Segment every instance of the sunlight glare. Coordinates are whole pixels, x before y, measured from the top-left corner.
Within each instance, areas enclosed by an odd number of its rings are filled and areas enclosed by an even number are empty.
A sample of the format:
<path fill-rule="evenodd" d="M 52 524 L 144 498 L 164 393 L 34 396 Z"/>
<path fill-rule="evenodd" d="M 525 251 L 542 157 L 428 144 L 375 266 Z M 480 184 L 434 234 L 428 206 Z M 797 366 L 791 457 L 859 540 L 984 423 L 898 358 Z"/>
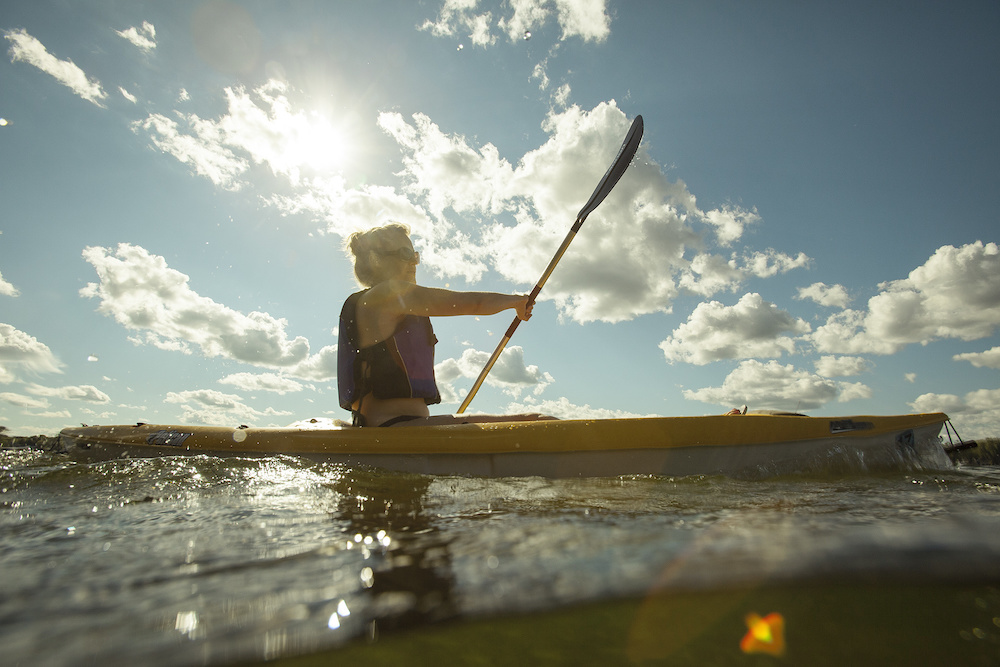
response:
<path fill-rule="evenodd" d="M 287 148 L 289 152 L 288 159 L 293 163 L 319 172 L 343 170 L 350 158 L 350 143 L 345 133 L 319 114 L 313 113 L 303 119 L 303 124 L 295 134 L 295 139 Z"/>

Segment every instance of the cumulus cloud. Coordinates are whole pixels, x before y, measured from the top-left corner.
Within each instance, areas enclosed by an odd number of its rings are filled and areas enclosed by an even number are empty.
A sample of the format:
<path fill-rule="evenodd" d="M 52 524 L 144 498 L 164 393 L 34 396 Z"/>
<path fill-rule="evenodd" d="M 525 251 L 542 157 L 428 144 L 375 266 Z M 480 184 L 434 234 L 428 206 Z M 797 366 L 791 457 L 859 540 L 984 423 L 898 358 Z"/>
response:
<path fill-rule="evenodd" d="M 978 353 L 965 353 L 954 355 L 952 360 L 959 361 L 968 361 L 974 366 L 980 368 L 988 368 L 1000 370 L 1000 346 L 998 346 L 986 351 Z"/>
<path fill-rule="evenodd" d="M 91 385 L 85 385 L 54 387 L 48 387 L 35 384 L 28 384 L 25 389 L 32 395 L 65 400 L 83 401 L 100 404 L 110 403 L 111 399 L 106 393 Z"/>
<path fill-rule="evenodd" d="M 537 30 L 548 21 L 552 13 L 552 4 L 543 0 L 512 0 L 509 5 L 512 12 L 510 16 L 498 19 L 497 24 L 499 29 L 507 35 L 511 42 L 515 42 L 523 38 L 526 33 Z"/>
<path fill-rule="evenodd" d="M 926 344 L 936 339 L 955 338 L 968 341 L 990 336 L 1000 323 L 1000 249 L 997 244 L 979 241 L 956 248 L 950 245 L 942 246 L 921 266 L 913 270 L 906 279 L 879 284 L 880 293 L 869 300 L 867 311 L 847 310 L 831 316 L 826 324 L 816 329 L 812 340 L 820 352 L 892 354 L 912 343 Z"/>
<path fill-rule="evenodd" d="M 625 411 L 600 408 L 594 408 L 587 404 L 581 406 L 573 404 L 565 397 L 553 400 L 542 400 L 529 396 L 522 401 L 509 403 L 504 414 L 527 413 L 539 413 L 563 419 L 628 419 L 658 416 L 653 414 L 642 414 Z"/>
<path fill-rule="evenodd" d="M 604 42 L 610 33 L 610 18 L 606 10 L 606 0 L 512 0 L 502 9 L 509 9 L 511 14 L 494 19 L 493 11 L 477 11 L 478 0 L 445 0 L 435 20 L 427 20 L 418 28 L 439 37 L 453 37 L 468 38 L 472 44 L 484 47 L 497 43 L 497 36 L 493 34 L 494 26 L 513 42 L 524 39 L 526 32 L 539 29 L 553 16 L 561 29 L 561 40 L 578 37 L 585 41 Z"/>
<path fill-rule="evenodd" d="M 431 214 L 440 219 L 447 207 L 460 213 L 476 210 L 497 214 L 504 209 L 513 178 L 513 168 L 508 161 L 500 157 L 498 149 L 492 144 L 488 143 L 478 150 L 469 146 L 466 137 L 446 134 L 424 114 L 413 114 L 414 125 L 408 124 L 400 113 L 386 112 L 379 115 L 379 126 L 390 135 L 404 151 L 404 164 L 408 192 L 422 196 L 427 200 Z"/>
<path fill-rule="evenodd" d="M 543 126 L 550 137 L 542 146 L 525 154 L 516 164 L 506 160 L 492 143 L 474 149 L 465 137 L 446 134 L 427 117 L 416 113 L 411 124 L 398 113 L 383 114 L 379 123 L 404 149 L 404 191 L 433 217 L 435 229 L 425 243 L 429 250 L 424 263 L 441 276 L 454 275 L 451 265 L 436 263 L 434 251 L 443 246 L 465 260 L 464 267 L 480 261 L 483 270 L 490 266 L 510 281 L 529 285 L 543 271 L 568 230 L 569 224 L 590 194 L 619 148 L 630 122 L 612 100 L 586 112 L 576 106 L 551 111 Z M 642 145 L 630 169 L 602 206 L 592 213 L 540 297 L 555 301 L 562 314 L 576 321 L 621 321 L 652 312 L 669 312 L 674 298 L 683 291 L 706 295 L 735 288 L 753 274 L 766 277 L 808 264 L 806 255 L 790 256 L 772 249 L 726 258 L 711 253 L 711 245 L 728 246 L 759 219 L 756 213 L 731 206 L 703 211 L 682 182 L 669 182 Z M 466 219 L 484 216 L 502 221 L 456 230 L 453 213 Z"/>
<path fill-rule="evenodd" d="M 106 106 L 101 102 L 108 97 L 98 81 L 90 79 L 85 72 L 70 60 L 61 60 L 50 54 L 42 43 L 22 29 L 5 31 L 4 36 L 11 44 L 9 54 L 12 62 L 20 61 L 31 65 L 48 74 L 82 98 L 102 108 Z"/>
<path fill-rule="evenodd" d="M 523 391 L 532 391 L 536 396 L 555 380 L 549 373 L 542 371 L 535 365 L 529 365 L 525 363 L 523 347 L 517 346 L 510 346 L 505 348 L 486 379 L 485 384 L 496 387 L 517 399 Z M 461 379 L 476 379 L 491 357 L 491 353 L 467 348 L 458 359 L 450 358 L 435 365 L 435 372 L 443 402 L 448 403 L 459 402 L 466 396 L 454 387 L 454 383 Z"/>
<path fill-rule="evenodd" d="M 0 295 L 5 296 L 15 297 L 19 296 L 19 290 L 12 284 L 4 279 L 1 272 L 0 275 Z"/>
<path fill-rule="evenodd" d="M 759 294 L 747 293 L 733 306 L 726 306 L 717 301 L 706 302 L 698 305 L 685 323 L 680 326 L 659 345 L 670 363 L 679 361 L 701 365 L 724 359 L 742 359 L 758 357 L 773 357 L 795 352 L 795 340 L 789 334 L 805 334 L 811 330 L 807 323 L 763 300 Z"/>
<path fill-rule="evenodd" d="M 6 377 L 13 378 L 11 369 L 20 368 L 37 373 L 60 373 L 63 365 L 46 345 L 30 335 L 8 324 L 0 323 L 0 361 L 6 369 Z"/>
<path fill-rule="evenodd" d="M 850 298 L 845 288 L 841 285 L 837 284 L 829 286 L 822 282 L 816 282 L 807 287 L 799 288 L 796 298 L 800 300 L 804 300 L 809 299 L 820 305 L 832 307 L 846 308 L 850 302 Z"/>
<path fill-rule="evenodd" d="M 419 30 L 425 30 L 438 37 L 453 36 L 457 34 L 461 37 L 468 37 L 472 44 L 485 47 L 494 44 L 497 37 L 491 34 L 492 12 L 476 13 L 477 0 L 445 0 L 439 13 L 436 21 L 427 20 L 419 26 Z"/>
<path fill-rule="evenodd" d="M 309 113 L 295 108 L 287 96 L 288 90 L 286 83 L 271 80 L 250 92 L 241 87 L 225 89 L 229 111 L 215 123 L 225 145 L 247 153 L 255 163 L 267 165 L 273 173 L 286 176 L 293 185 L 299 183 L 304 168 L 322 171 L 338 167 L 347 157 L 348 146 L 345 138 L 326 116 L 316 112 Z"/>
<path fill-rule="evenodd" d="M 261 199 L 278 209 L 283 215 L 307 215 L 323 223 L 326 232 L 346 236 L 355 231 L 396 221 L 408 225 L 412 230 L 415 242 L 421 237 L 434 239 L 440 232 L 425 211 L 392 186 L 368 184 L 348 189 L 343 177 L 312 178 L 307 187 L 292 195 L 272 194 Z M 467 280 L 477 279 L 485 269 L 480 260 L 465 261 L 466 256 L 473 256 L 477 253 L 467 253 L 461 249 L 446 259 L 441 255 L 448 250 L 422 244 L 419 248 L 422 264 L 436 266 L 448 261 L 448 275 L 465 276 Z"/>
<path fill-rule="evenodd" d="M 903 347 L 871 335 L 865 328 L 865 312 L 853 309 L 846 309 L 829 317 L 824 325 L 818 327 L 809 337 L 817 351 L 840 354 L 891 354 Z"/>
<path fill-rule="evenodd" d="M 112 317 L 127 329 L 140 331 L 144 339 L 132 339 L 168 349 L 188 352 L 193 344 L 207 357 L 219 356 L 268 368 L 278 368 L 293 376 L 300 372 L 310 379 L 327 379 L 335 377 L 335 348 L 331 346 L 310 357 L 308 340 L 300 336 L 290 340 L 286 333 L 287 321 L 261 312 L 241 313 L 198 294 L 188 285 L 188 276 L 168 267 L 164 258 L 152 254 L 138 246 L 122 243 L 114 250 L 101 247 L 87 247 L 82 255 L 97 271 L 99 282 L 89 284 L 80 291 L 81 296 L 100 299 L 99 312 Z"/>
<path fill-rule="evenodd" d="M 322 114 L 297 109 L 289 99 L 287 84 L 272 79 L 249 92 L 243 87 L 225 88 L 227 112 L 214 119 L 204 119 L 194 114 L 176 113 L 178 120 L 156 113 L 132 124 L 133 131 L 145 131 L 154 145 L 221 187 L 235 191 L 245 186 L 240 177 L 254 164 L 265 165 L 273 174 L 283 176 L 294 186 L 301 184 L 305 173 L 322 175 L 335 170 L 349 157 L 349 144 L 341 130 Z M 310 184 L 309 190 L 324 192 L 327 183 Z"/>
<path fill-rule="evenodd" d="M 16 407 L 28 409 L 43 409 L 49 407 L 49 402 L 43 398 L 38 399 L 11 392 L 0 393 L 0 400 Z"/>
<path fill-rule="evenodd" d="M 156 43 L 155 39 L 156 35 L 155 28 L 151 23 L 144 21 L 140 27 L 133 26 L 121 31 L 114 31 L 121 37 L 125 39 L 141 50 L 147 53 L 156 48 Z"/>
<path fill-rule="evenodd" d="M 839 382 L 797 369 L 791 364 L 783 365 L 773 360 L 763 363 L 756 360 L 742 361 L 725 379 L 721 387 L 708 387 L 695 390 L 683 390 L 684 398 L 730 407 L 745 404 L 754 409 L 774 409 L 796 411 L 817 409 L 834 400 L 841 402 L 872 397 L 871 389 L 864 384 Z"/>
<path fill-rule="evenodd" d="M 198 175 L 208 178 L 216 185 L 228 190 L 239 190 L 244 184 L 238 179 L 249 167 L 249 163 L 224 145 L 218 129 L 214 123 L 203 121 L 195 115 L 181 116 L 188 128 L 182 128 L 178 122 L 162 114 L 153 113 L 144 120 L 133 123 L 133 131 L 144 130 L 148 133 L 153 144 L 163 152 L 192 167 Z"/>
<path fill-rule="evenodd" d="M 164 399 L 165 402 L 179 405 L 182 410 L 181 420 L 185 423 L 194 423 L 216 425 L 229 423 L 255 426 L 268 417 L 285 416 L 292 413 L 285 411 L 277 411 L 271 408 L 261 412 L 245 404 L 240 396 L 207 389 L 177 392 L 169 392 Z"/>
<path fill-rule="evenodd" d="M 751 275 L 762 278 L 767 278 L 790 271 L 794 269 L 807 268 L 811 263 L 811 258 L 800 252 L 794 257 L 770 248 L 763 252 L 751 252 L 744 261 L 745 271 Z M 759 219 L 754 213 L 754 219 Z"/>
<path fill-rule="evenodd" d="M 908 405 L 916 413 L 943 412 L 949 416 L 960 430 L 963 438 L 995 437 L 997 424 L 1000 424 L 1000 389 L 982 389 L 966 393 L 963 397 L 952 394 L 925 393 L 919 396 Z"/>
<path fill-rule="evenodd" d="M 549 139 L 515 161 L 490 142 L 475 143 L 463 135 L 446 132 L 424 114 L 381 113 L 377 126 L 400 147 L 402 163 L 399 185 L 366 184 L 352 188 L 329 164 L 315 163 L 317 136 L 336 138 L 337 129 L 291 104 L 286 86 L 272 81 L 250 92 L 240 88 L 226 90 L 228 112 L 212 120 L 178 113 L 176 120 L 157 113 L 132 125 L 136 131 L 147 131 L 155 145 L 221 187 L 234 190 L 245 186 L 246 174 L 256 163 L 287 179 L 292 189 L 263 195 L 262 200 L 286 215 L 304 214 L 324 223 L 328 232 L 342 235 L 394 220 L 410 225 L 424 267 L 441 279 L 459 277 L 473 283 L 492 270 L 517 285 L 529 285 L 541 275 L 577 213 L 603 175 L 631 122 L 612 100 L 587 111 L 575 105 L 551 110 L 543 125 Z M 772 250 L 719 254 L 715 249 L 733 245 L 759 218 L 756 212 L 729 205 L 704 211 L 682 181 L 670 182 L 642 145 L 630 169 L 601 207 L 594 212 L 540 295 L 543 300 L 554 300 L 561 316 L 580 322 L 628 320 L 647 313 L 669 312 L 677 295 L 686 292 L 708 297 L 722 291 L 735 291 L 747 278 L 771 276 L 808 265 L 809 257 Z"/>
<path fill-rule="evenodd" d="M 281 395 L 302 391 L 304 389 L 304 385 L 290 378 L 274 373 L 253 374 L 244 372 L 232 374 L 220 379 L 218 383 L 233 385 L 245 391 L 267 391 L 277 393 Z"/>
<path fill-rule="evenodd" d="M 872 363 L 867 360 L 860 357 L 844 356 L 840 357 L 831 355 L 826 355 L 814 362 L 817 374 L 828 377 L 838 377 L 858 375 L 871 370 Z"/>

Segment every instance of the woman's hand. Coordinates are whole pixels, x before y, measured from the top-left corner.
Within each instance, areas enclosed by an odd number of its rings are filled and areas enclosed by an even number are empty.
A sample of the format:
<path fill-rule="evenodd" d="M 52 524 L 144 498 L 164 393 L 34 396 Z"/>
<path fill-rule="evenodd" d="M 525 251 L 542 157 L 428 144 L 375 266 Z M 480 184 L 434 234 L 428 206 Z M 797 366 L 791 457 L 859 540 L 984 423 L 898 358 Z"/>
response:
<path fill-rule="evenodd" d="M 530 300 L 530 295 L 517 296 L 518 300 L 515 305 L 515 308 L 518 318 L 523 321 L 529 320 L 532 314 L 534 302 Z"/>

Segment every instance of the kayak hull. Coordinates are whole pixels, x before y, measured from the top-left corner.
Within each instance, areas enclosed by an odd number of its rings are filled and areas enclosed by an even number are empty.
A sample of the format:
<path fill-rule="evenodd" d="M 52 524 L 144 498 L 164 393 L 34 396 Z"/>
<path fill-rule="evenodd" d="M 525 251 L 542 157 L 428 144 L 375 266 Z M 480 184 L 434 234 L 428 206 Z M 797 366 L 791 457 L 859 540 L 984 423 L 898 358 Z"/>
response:
<path fill-rule="evenodd" d="M 66 452 L 92 459 L 194 455 L 241 457 L 288 455 L 336 463 L 420 474 L 495 477 L 543 476 L 552 478 L 639 475 L 689 476 L 696 475 L 763 476 L 800 472 L 897 468 L 902 464 L 944 468 L 950 465 L 938 437 L 947 415 L 935 413 L 915 415 L 834 417 L 828 418 L 782 415 L 754 415 L 592 420 L 566 420 L 378 428 L 300 424 L 284 428 L 241 428 L 151 425 L 87 426 L 62 430 L 59 441 Z"/>

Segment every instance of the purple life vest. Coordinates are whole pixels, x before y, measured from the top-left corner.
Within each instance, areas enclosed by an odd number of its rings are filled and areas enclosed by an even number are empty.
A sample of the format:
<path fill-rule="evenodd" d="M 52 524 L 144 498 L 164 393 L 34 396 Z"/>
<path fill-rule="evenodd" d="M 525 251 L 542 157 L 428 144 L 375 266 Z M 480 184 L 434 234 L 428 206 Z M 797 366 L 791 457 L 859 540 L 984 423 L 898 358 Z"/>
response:
<path fill-rule="evenodd" d="M 380 399 L 403 398 L 421 398 L 429 405 L 442 402 L 434 374 L 434 347 L 437 342 L 429 317 L 407 315 L 392 336 L 381 342 L 363 349 L 358 345 L 357 304 L 368 289 L 348 296 L 341 313 L 338 346 L 338 378 L 339 400 L 342 408 L 350 411 L 357 400 L 370 393 Z"/>

